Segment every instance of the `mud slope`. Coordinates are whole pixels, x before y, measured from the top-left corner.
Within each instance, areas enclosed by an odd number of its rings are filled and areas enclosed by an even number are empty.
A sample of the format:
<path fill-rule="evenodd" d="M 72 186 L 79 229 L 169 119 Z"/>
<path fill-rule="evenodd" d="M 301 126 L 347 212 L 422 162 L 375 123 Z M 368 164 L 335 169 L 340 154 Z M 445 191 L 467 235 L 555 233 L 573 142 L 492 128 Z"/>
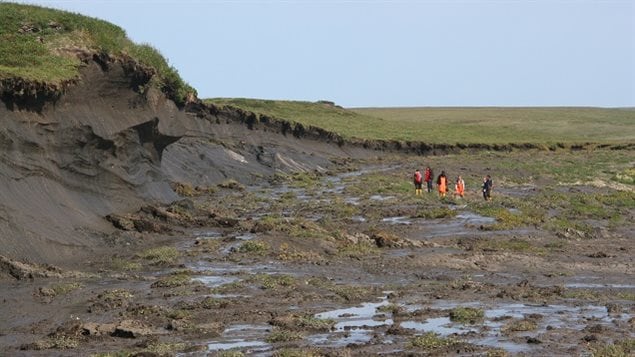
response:
<path fill-rule="evenodd" d="M 327 166 L 333 156 L 349 156 L 338 145 L 298 138 L 273 131 L 251 130 L 231 113 L 222 113 L 210 107 L 192 105 L 186 110 L 179 109 L 160 92 L 151 90 L 142 96 L 131 88 L 138 88 L 140 76 L 116 61 L 98 63 L 90 60 L 82 71 L 81 80 L 53 101 L 4 90 L 0 107 L 0 206 L 0 254 L 13 259 L 56 264 L 85 258 L 108 241 L 113 226 L 103 217 L 111 213 L 132 211 L 149 202 L 170 202 L 178 199 L 169 182 L 181 182 L 196 185 L 209 185 L 231 178 L 247 184 L 280 170 L 320 169 Z"/>

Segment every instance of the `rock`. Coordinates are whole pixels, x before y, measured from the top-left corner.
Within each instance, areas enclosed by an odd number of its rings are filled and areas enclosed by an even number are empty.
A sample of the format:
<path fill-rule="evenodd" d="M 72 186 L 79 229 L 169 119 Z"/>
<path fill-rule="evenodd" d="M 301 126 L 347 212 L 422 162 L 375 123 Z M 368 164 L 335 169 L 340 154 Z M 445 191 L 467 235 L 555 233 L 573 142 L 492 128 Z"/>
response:
<path fill-rule="evenodd" d="M 368 245 L 372 245 L 375 241 L 368 236 L 368 235 L 361 233 L 357 232 L 359 233 L 349 234 L 344 233 L 344 239 L 349 243 L 353 245 L 362 244 Z"/>
<path fill-rule="evenodd" d="M 607 312 L 610 315 L 617 315 L 621 314 L 622 310 L 621 306 L 617 304 L 613 303 L 608 303 L 606 304 Z"/>
<path fill-rule="evenodd" d="M 225 217 L 216 217 L 215 220 L 218 225 L 225 227 L 234 227 L 239 224 L 239 220 L 235 218 Z"/>
<path fill-rule="evenodd" d="M 588 326 L 584 329 L 584 330 L 594 334 L 601 333 L 604 331 L 605 331 L 605 327 L 599 324 L 594 324 L 596 325 Z"/>
<path fill-rule="evenodd" d="M 130 218 L 124 216 L 113 214 L 111 214 L 104 217 L 113 224 L 113 226 L 119 229 L 127 231 L 131 231 L 135 230 L 135 226 L 133 222 Z"/>
<path fill-rule="evenodd" d="M 587 335 L 583 337 L 582 340 L 586 342 L 594 342 L 598 340 L 598 339 L 596 335 Z"/>
<path fill-rule="evenodd" d="M 606 253 L 601 251 L 600 252 L 596 252 L 588 255 L 587 256 L 591 258 L 607 258 L 611 256 Z"/>
<path fill-rule="evenodd" d="M 123 320 L 116 326 L 114 330 L 110 335 L 114 337 L 129 338 L 138 338 L 142 336 L 152 335 L 158 333 L 158 331 L 144 325 L 140 322 L 135 320 Z"/>
<path fill-rule="evenodd" d="M 222 333 L 224 329 L 224 325 L 222 323 L 218 322 L 210 322 L 212 323 L 208 323 L 196 325 L 197 330 L 209 336 L 220 336 Z"/>
<path fill-rule="evenodd" d="M 37 294 L 42 297 L 54 297 L 57 295 L 55 291 L 55 290 L 45 287 L 40 287 Z"/>
<path fill-rule="evenodd" d="M 111 324 L 106 323 L 102 324 L 93 322 L 86 322 L 81 326 L 82 330 L 82 335 L 89 336 L 105 336 L 112 335 L 116 328 L 116 324 L 110 323 Z"/>
<path fill-rule="evenodd" d="M 5 273 L 18 280 L 31 280 L 37 277 L 56 277 L 58 278 L 63 276 L 63 271 L 58 267 L 50 265 L 34 265 L 16 261 L 0 255 L 0 273 Z"/>
<path fill-rule="evenodd" d="M 166 327 L 167 330 L 176 331 L 182 331 L 186 329 L 190 326 L 186 321 L 180 320 L 174 320 L 174 319 L 170 321 Z"/>
<path fill-rule="evenodd" d="M 138 232 L 143 232 L 164 233 L 170 230 L 166 227 L 148 219 L 140 218 L 133 221 L 134 227 Z"/>
<path fill-rule="evenodd" d="M 392 234 L 388 232 L 383 231 L 379 231 L 372 234 L 371 238 L 374 240 L 377 247 L 384 248 L 384 247 L 393 248 L 399 248 L 402 246 L 399 242 L 399 238 Z"/>

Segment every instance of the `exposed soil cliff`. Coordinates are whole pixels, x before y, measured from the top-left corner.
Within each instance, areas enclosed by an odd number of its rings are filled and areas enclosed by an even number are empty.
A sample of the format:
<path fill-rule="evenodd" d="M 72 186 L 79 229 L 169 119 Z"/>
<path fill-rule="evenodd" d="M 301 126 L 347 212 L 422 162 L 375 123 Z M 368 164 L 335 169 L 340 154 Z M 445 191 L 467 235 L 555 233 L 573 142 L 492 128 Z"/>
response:
<path fill-rule="evenodd" d="M 247 184 L 278 171 L 324 169 L 332 156 L 359 155 L 323 140 L 321 136 L 287 135 L 287 130 L 250 130 L 244 126 L 244 115 L 191 103 L 186 110 L 179 109 L 161 93 L 153 89 L 142 95 L 135 90 L 150 80 L 151 74 L 122 61 L 95 58 L 87 61 L 80 80 L 63 90 L 24 83 L 3 83 L 2 104 L 0 108 L 0 183 L 4 189 L 0 192 L 0 244 L 3 254 L 14 259 L 61 264 L 71 258 L 80 259 L 90 255 L 93 249 L 107 243 L 112 226 L 104 217 L 110 213 L 132 211 L 148 202 L 170 202 L 179 198 L 170 186 L 170 182 L 181 182 L 193 185 L 210 185 L 231 178 Z"/>

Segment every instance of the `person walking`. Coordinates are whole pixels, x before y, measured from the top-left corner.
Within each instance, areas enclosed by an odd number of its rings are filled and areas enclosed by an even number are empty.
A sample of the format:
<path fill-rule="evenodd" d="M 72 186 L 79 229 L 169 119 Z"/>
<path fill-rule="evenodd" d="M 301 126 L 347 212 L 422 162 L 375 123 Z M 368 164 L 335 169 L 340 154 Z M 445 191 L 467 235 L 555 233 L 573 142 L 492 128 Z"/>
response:
<path fill-rule="evenodd" d="M 459 175 L 456 180 L 455 187 L 455 196 L 462 198 L 464 197 L 465 188 L 465 184 L 464 181 L 460 175 Z"/>
<path fill-rule="evenodd" d="M 413 179 L 414 181 L 415 191 L 415 195 L 418 196 L 422 194 L 422 187 L 423 177 L 419 170 L 420 169 L 416 169 Z"/>
<path fill-rule="evenodd" d="M 424 173 L 424 180 L 426 181 L 427 187 L 427 191 L 428 193 L 432 192 L 433 183 L 433 179 L 434 177 L 432 169 L 428 166 L 427 166 Z"/>
<path fill-rule="evenodd" d="M 486 201 L 490 201 L 492 200 L 491 196 L 491 192 L 493 188 L 493 182 L 490 175 L 489 174 L 484 177 L 483 188 L 483 196 Z"/>
<path fill-rule="evenodd" d="M 439 175 L 437 179 L 437 183 L 439 195 L 442 199 L 445 197 L 448 190 L 448 182 L 447 177 L 445 173 L 446 172 L 442 170 L 441 174 Z"/>

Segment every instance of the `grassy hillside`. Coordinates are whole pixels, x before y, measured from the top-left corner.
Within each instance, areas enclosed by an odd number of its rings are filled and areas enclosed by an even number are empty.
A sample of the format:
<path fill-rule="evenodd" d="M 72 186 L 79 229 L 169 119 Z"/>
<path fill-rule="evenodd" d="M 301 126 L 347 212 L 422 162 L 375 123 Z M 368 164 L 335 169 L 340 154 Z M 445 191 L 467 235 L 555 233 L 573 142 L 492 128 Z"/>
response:
<path fill-rule="evenodd" d="M 183 103 L 189 92 L 195 94 L 195 90 L 183 81 L 175 70 L 157 50 L 147 44 L 139 45 L 128 39 L 124 30 L 117 26 L 101 20 L 63 11 L 33 6 L 8 3 L 0 3 L 0 80 L 18 78 L 34 82 L 56 85 L 78 77 L 81 63 L 77 55 L 82 52 L 87 53 L 107 54 L 114 57 L 128 56 L 145 65 L 154 68 L 157 74 L 153 84 L 159 87 L 178 103 Z"/>
<path fill-rule="evenodd" d="M 217 98 L 205 100 L 209 103 L 233 106 L 257 113 L 319 127 L 336 132 L 346 137 L 369 139 L 417 141 L 432 143 L 485 143 L 489 144 L 530 143 L 550 144 L 555 143 L 582 143 L 587 142 L 612 143 L 635 142 L 635 110 L 628 109 L 574 108 L 372 108 L 346 109 L 324 102 L 277 101 L 252 99 L 226 99 Z"/>

